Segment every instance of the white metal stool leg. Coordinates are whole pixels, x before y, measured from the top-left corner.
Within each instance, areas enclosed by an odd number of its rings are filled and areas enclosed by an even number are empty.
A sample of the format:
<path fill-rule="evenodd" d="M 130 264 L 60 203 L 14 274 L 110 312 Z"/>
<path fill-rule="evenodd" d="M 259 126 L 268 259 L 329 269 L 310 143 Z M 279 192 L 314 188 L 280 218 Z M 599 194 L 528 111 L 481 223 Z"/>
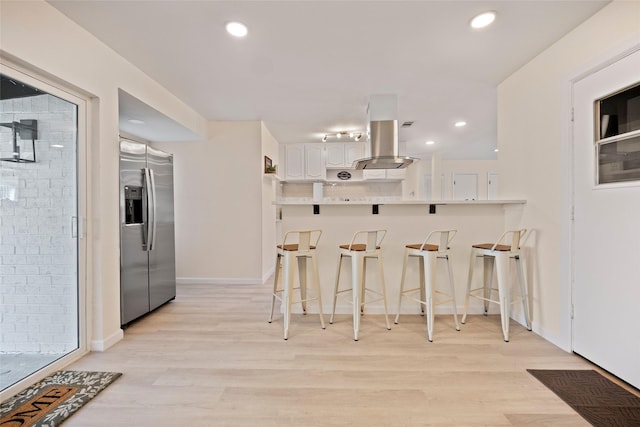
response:
<path fill-rule="evenodd" d="M 386 290 L 384 276 L 382 260 L 381 254 L 378 254 L 377 258 L 379 277 L 382 295 L 383 304 L 384 310 L 385 321 L 387 330 L 391 329 L 388 316 L 388 311 L 386 294 Z"/>
<path fill-rule="evenodd" d="M 484 303 L 484 315 L 487 316 L 488 315 L 489 301 L 493 287 L 493 279 L 495 260 L 495 256 L 483 256 L 483 269 Z"/>
<path fill-rule="evenodd" d="M 283 266 L 283 277 L 285 281 L 283 292 L 284 320 L 284 339 L 287 340 L 288 336 L 290 321 L 292 292 L 294 280 L 294 270 L 292 267 L 292 256 L 289 252 L 285 252 Z"/>
<path fill-rule="evenodd" d="M 498 253 L 495 257 L 498 281 L 499 296 L 501 311 L 501 318 L 503 334 L 505 343 L 509 341 L 509 331 L 510 309 L 511 302 L 510 297 L 510 292 L 508 280 L 508 253 Z"/>
<path fill-rule="evenodd" d="M 427 333 L 427 338 L 431 343 L 433 340 L 434 310 L 434 305 L 433 298 L 436 269 L 436 253 L 429 251 L 426 255 L 421 257 L 424 265 L 424 277 L 426 281 L 425 288 L 425 295 L 426 299 L 424 299 L 426 311 Z"/>
<path fill-rule="evenodd" d="M 455 325 L 456 330 L 460 332 L 460 325 L 458 321 L 455 293 L 455 288 L 453 278 L 452 270 L 448 254 L 444 258 L 447 265 L 447 269 L 449 281 L 450 291 L 450 297 L 452 301 L 452 307 Z"/>
<path fill-rule="evenodd" d="M 363 275 L 362 273 L 364 269 L 364 259 L 362 255 L 356 252 L 352 257 L 352 280 L 353 312 L 353 318 L 354 340 L 357 341 L 359 332 L 361 304 L 360 300 L 363 287 Z"/>
<path fill-rule="evenodd" d="M 528 292 L 528 288 L 526 280 L 524 261 L 520 256 L 516 256 L 515 260 L 518 272 L 520 287 L 521 296 L 523 304 L 523 308 L 527 330 L 531 331 L 532 329 L 530 317 L 529 301 Z"/>
<path fill-rule="evenodd" d="M 307 307 L 307 274 L 308 276 L 307 267 L 307 256 L 298 256 L 297 258 L 299 279 L 301 300 L 302 311 L 304 315 L 306 315 Z"/>
<path fill-rule="evenodd" d="M 276 259 L 276 263 L 274 275 L 274 280 L 272 298 L 270 314 L 268 322 L 271 323 L 273 319 L 274 310 L 277 292 L 279 271 L 280 271 L 281 255 L 277 253 Z"/>
<path fill-rule="evenodd" d="M 329 323 L 333 325 L 334 319 L 336 306 L 338 293 L 339 293 L 339 285 L 341 269 L 341 268 L 343 257 L 342 253 L 341 255 L 340 253 L 339 258 L 338 265 L 336 274 L 336 278 L 334 291 L 333 298 L 333 305 L 332 312 Z"/>
<path fill-rule="evenodd" d="M 407 264 L 409 256 L 408 255 L 408 249 L 405 247 L 404 256 L 402 274 L 401 278 L 399 294 L 397 313 L 394 322 L 396 324 L 398 324 L 400 314 L 401 310 L 401 305 L 403 296 L 406 273 Z"/>
<path fill-rule="evenodd" d="M 323 306 L 321 296 L 321 291 L 319 283 L 319 275 L 316 255 L 315 253 L 311 255 L 313 274 L 313 283 L 314 289 L 318 303 L 319 309 L 319 313 L 321 324 L 322 329 L 326 328 L 324 321 L 323 312 Z"/>
<path fill-rule="evenodd" d="M 468 275 L 467 285 L 465 294 L 463 310 L 463 316 L 460 323 L 465 324 L 468 311 L 468 304 L 472 286 L 473 282 L 475 262 L 477 257 L 477 252 L 473 247 L 471 250 L 469 266 Z"/>

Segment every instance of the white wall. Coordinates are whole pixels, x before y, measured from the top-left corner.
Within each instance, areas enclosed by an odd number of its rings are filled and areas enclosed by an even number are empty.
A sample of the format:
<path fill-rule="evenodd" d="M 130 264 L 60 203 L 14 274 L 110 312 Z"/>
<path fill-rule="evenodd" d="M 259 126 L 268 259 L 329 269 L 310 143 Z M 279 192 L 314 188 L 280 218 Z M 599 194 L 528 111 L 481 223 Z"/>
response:
<path fill-rule="evenodd" d="M 88 173 L 92 181 L 88 196 L 89 211 L 88 234 L 91 274 L 88 283 L 92 297 L 91 344 L 94 349 L 103 349 L 120 339 L 119 264 L 118 160 L 118 88 L 121 88 L 199 135 L 206 135 L 206 123 L 203 118 L 157 83 L 44 1 L 9 2 L 1 1 L 0 6 L 0 48 L 2 56 L 19 62 L 31 70 L 41 70 L 51 78 L 65 82 L 92 97 L 93 113 L 90 131 L 90 148 L 91 156 Z"/>
<path fill-rule="evenodd" d="M 273 273 L 275 266 L 275 248 L 277 243 L 276 228 L 276 206 L 272 205 L 275 200 L 278 182 L 270 176 L 262 176 L 262 216 L 261 220 L 262 234 L 261 244 L 262 250 L 262 280 L 265 281 Z M 278 142 L 272 135 L 263 122 L 261 125 L 261 136 L 262 152 L 263 156 L 268 156 L 272 161 L 274 165 L 280 165 L 279 154 L 279 146 Z M 263 157 L 258 160 L 263 162 Z M 280 166 L 277 170 L 281 171 Z"/>
<path fill-rule="evenodd" d="M 441 167 L 441 173 L 445 175 L 445 200 L 453 200 L 453 173 L 477 174 L 478 178 L 478 200 L 488 200 L 488 186 L 487 173 L 498 171 L 498 160 L 442 160 Z"/>
<path fill-rule="evenodd" d="M 569 221 L 571 192 L 569 185 L 570 169 L 569 158 L 570 102 L 569 81 L 636 43 L 640 43 L 640 1 L 614 1 L 508 78 L 498 88 L 498 133 L 499 159 L 501 167 L 500 198 L 527 199 L 527 204 L 521 209 L 507 209 L 507 226 L 524 226 L 535 231 L 526 243 L 528 253 L 530 284 L 533 296 L 533 329 L 550 341 L 567 350 L 571 348 L 570 291 L 570 252 L 568 244 L 570 237 Z"/>
<path fill-rule="evenodd" d="M 445 195 L 444 200 L 452 200 L 453 189 L 452 186 L 452 177 L 454 173 L 470 173 L 478 175 L 478 200 L 487 200 L 488 187 L 487 174 L 491 172 L 497 172 L 499 168 L 498 160 L 445 160 L 439 159 L 437 165 L 438 173 L 445 175 Z M 424 175 L 431 175 L 433 168 L 432 160 L 421 160 L 411 165 L 404 186 L 405 198 L 409 199 L 413 198 L 420 199 L 424 199 L 425 190 L 424 187 Z M 440 188 L 438 183 L 437 191 L 433 197 L 434 201 L 440 199 Z M 414 192 L 415 197 L 411 196 L 411 192 Z"/>
<path fill-rule="evenodd" d="M 174 185 L 176 190 L 174 196 L 176 228 L 176 272 L 179 283 L 261 283 L 261 244 L 262 188 L 261 183 L 262 175 L 261 121 L 237 121 L 219 122 L 209 122 L 209 136 L 205 142 L 155 143 L 155 147 L 174 154 Z"/>

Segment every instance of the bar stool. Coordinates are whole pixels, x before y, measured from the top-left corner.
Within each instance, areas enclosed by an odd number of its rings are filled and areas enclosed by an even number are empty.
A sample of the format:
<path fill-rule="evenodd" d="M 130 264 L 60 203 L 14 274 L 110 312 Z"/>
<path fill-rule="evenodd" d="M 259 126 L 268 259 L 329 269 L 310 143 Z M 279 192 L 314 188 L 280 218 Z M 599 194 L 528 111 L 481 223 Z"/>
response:
<path fill-rule="evenodd" d="M 318 300 L 320 322 L 323 330 L 325 329 L 316 255 L 316 247 L 322 233 L 322 230 L 299 230 L 297 231 L 290 231 L 285 234 L 282 245 L 277 245 L 277 254 L 270 316 L 268 323 L 272 322 L 276 297 L 281 300 L 284 311 L 284 340 L 288 339 L 291 310 L 294 290 L 300 289 L 300 300 L 304 314 L 306 315 L 307 301 Z M 312 282 L 316 298 L 308 298 L 307 293 L 307 261 L 310 257 L 312 264 Z M 296 259 L 298 264 L 299 287 L 294 287 L 294 270 L 293 263 Z M 283 288 L 278 290 L 278 279 L 280 267 L 283 271 Z M 298 243 L 292 243 L 295 239 Z"/>
<path fill-rule="evenodd" d="M 365 313 L 364 312 L 366 290 L 381 297 L 371 302 L 382 300 L 384 305 L 384 312 L 387 330 L 391 329 L 388 317 L 386 295 L 381 253 L 381 244 L 387 232 L 386 230 L 370 230 L 368 231 L 358 231 L 354 234 L 350 243 L 346 245 L 339 245 L 340 255 L 337 269 L 336 280 L 333 301 L 333 309 L 329 324 L 333 324 L 337 299 L 338 295 L 345 292 L 352 292 L 354 340 L 358 341 L 358 336 L 360 320 L 360 315 Z M 377 263 L 381 292 L 366 287 L 366 260 L 372 258 L 377 258 Z M 339 290 L 339 284 L 342 261 L 344 257 L 351 257 L 352 289 L 347 289 Z"/>
<path fill-rule="evenodd" d="M 450 302 L 452 307 L 456 330 L 460 331 L 456 307 L 454 283 L 449 257 L 449 245 L 458 230 L 436 230 L 429 233 L 422 243 L 406 245 L 401 280 L 397 314 L 393 323 L 397 324 L 400 316 L 402 299 L 404 296 L 420 303 L 423 314 L 426 306 L 427 330 L 427 337 L 430 342 L 433 342 L 434 306 Z M 419 258 L 420 283 L 418 288 L 404 289 L 407 265 L 411 256 Z M 436 289 L 436 276 L 437 260 L 442 260 L 446 262 L 449 281 L 449 294 Z M 427 243 L 435 234 L 438 238 L 439 244 Z M 436 300 L 436 294 L 445 295 L 447 299 Z M 420 298 L 409 295 L 420 290 Z"/>
<path fill-rule="evenodd" d="M 527 229 L 505 231 L 495 243 L 489 243 L 477 244 L 472 246 L 467 287 L 465 298 L 462 322 L 464 324 L 466 320 L 469 297 L 473 297 L 484 301 L 484 315 L 487 315 L 489 303 L 500 304 L 502 328 L 505 343 L 509 341 L 509 330 L 510 308 L 511 304 L 522 301 L 527 330 L 531 330 L 531 327 L 525 270 L 520 252 L 520 241 Z M 520 288 L 520 296 L 512 301 L 510 294 L 510 286 L 508 282 L 509 268 L 508 259 L 514 259 L 517 269 Z M 475 259 L 483 257 L 484 277 L 484 282 L 482 287 L 472 289 Z M 494 262 L 497 267 L 498 288 L 492 288 Z M 500 244 L 511 234 L 511 245 Z M 498 300 L 491 299 L 494 292 L 498 292 Z"/>

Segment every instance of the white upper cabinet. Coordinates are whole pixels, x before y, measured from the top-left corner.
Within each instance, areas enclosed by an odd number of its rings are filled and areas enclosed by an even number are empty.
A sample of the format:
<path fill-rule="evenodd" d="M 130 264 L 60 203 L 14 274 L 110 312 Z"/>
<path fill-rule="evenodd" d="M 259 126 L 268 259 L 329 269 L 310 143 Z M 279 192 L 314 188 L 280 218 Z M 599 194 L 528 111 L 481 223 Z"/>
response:
<path fill-rule="evenodd" d="M 355 142 L 353 143 L 345 143 L 344 151 L 345 163 L 345 167 L 352 167 L 355 160 L 361 159 L 365 157 L 365 142 Z"/>
<path fill-rule="evenodd" d="M 305 160 L 305 179 L 316 180 L 324 180 L 326 177 L 325 143 L 308 143 L 304 144 Z"/>
<path fill-rule="evenodd" d="M 329 143 L 325 144 L 326 148 L 326 168 L 352 168 L 353 163 L 354 161 L 365 157 L 365 142 L 348 142 L 346 143 Z"/>
<path fill-rule="evenodd" d="M 285 144 L 285 174 L 284 178 L 287 180 L 300 180 L 304 179 L 305 152 L 303 144 Z"/>
<path fill-rule="evenodd" d="M 326 145 L 326 151 L 327 155 L 326 160 L 326 168 L 339 168 L 344 167 L 345 161 L 345 151 L 343 143 L 330 143 Z"/>
<path fill-rule="evenodd" d="M 293 181 L 300 180 L 324 180 L 326 177 L 325 156 L 324 143 L 308 143 L 306 144 L 285 144 L 285 174 L 284 179 Z"/>

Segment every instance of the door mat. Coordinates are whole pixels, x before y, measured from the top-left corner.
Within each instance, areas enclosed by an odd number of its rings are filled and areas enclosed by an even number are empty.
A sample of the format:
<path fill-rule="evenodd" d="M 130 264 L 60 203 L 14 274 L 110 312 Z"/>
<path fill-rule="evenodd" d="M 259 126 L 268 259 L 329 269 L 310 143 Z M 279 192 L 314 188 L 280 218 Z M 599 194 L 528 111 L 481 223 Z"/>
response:
<path fill-rule="evenodd" d="M 527 371 L 535 377 L 564 401 L 591 424 L 595 426 L 640 426 L 640 398 L 616 384 L 594 370 L 542 370 L 528 369 Z"/>
<path fill-rule="evenodd" d="M 60 425 L 63 421 L 77 411 L 101 391 L 122 375 L 121 373 L 69 371 L 59 371 L 0 404 L 0 427 L 30 427 L 34 426 L 43 427 L 52 427 Z"/>

